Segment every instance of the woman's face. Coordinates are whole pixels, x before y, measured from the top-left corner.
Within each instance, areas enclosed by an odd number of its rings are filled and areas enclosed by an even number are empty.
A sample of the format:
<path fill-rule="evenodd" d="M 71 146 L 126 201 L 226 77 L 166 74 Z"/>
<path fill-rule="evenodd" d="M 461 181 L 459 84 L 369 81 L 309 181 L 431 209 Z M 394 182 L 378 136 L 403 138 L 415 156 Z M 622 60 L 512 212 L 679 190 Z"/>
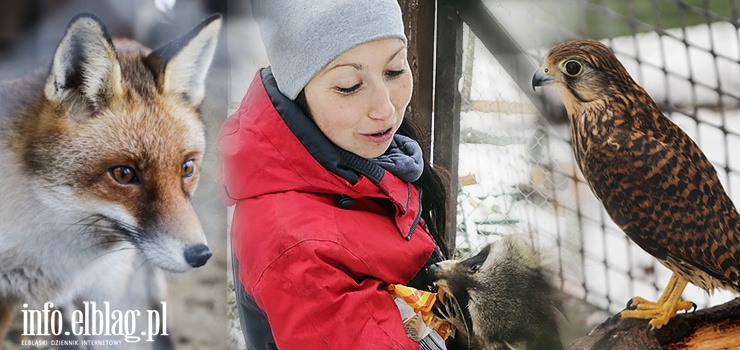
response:
<path fill-rule="evenodd" d="M 337 146 L 365 158 L 372 158 L 382 155 L 388 148 L 403 119 L 406 108 L 410 100 L 413 84 L 406 56 L 407 52 L 405 44 L 398 38 L 388 38 L 361 44 L 343 53 L 331 62 L 312 78 L 305 87 L 304 91 L 309 111 L 321 131 Z"/>

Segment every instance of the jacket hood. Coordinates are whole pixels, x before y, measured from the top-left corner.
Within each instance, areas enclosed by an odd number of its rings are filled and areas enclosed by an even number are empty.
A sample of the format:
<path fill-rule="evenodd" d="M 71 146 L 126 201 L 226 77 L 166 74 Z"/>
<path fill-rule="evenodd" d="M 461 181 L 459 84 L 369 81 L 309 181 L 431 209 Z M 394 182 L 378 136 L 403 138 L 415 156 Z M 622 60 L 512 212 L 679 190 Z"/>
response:
<path fill-rule="evenodd" d="M 218 146 L 221 157 L 220 179 L 222 194 L 225 204 L 232 205 L 240 200 L 277 192 L 294 191 L 337 194 L 353 198 L 364 196 L 388 197 L 404 210 L 408 205 L 408 186 L 398 186 L 402 181 L 371 161 L 339 148 L 326 138 L 313 121 L 292 101 L 280 93 L 269 66 L 257 73 L 238 110 L 226 120 L 220 131 Z"/>

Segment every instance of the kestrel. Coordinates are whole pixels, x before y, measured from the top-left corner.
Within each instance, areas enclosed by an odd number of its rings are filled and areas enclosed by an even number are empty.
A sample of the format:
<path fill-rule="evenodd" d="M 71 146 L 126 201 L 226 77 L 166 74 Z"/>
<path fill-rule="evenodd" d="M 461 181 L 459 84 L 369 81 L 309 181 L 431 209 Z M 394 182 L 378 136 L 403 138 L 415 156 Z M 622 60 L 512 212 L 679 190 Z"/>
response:
<path fill-rule="evenodd" d="M 556 86 L 571 121 L 572 142 L 576 160 L 590 188 L 599 199 L 614 222 L 637 244 L 673 272 L 667 287 L 657 302 L 653 303 L 639 297 L 632 298 L 620 315 L 624 318 L 650 318 L 650 328 L 661 328 L 680 310 L 688 310 L 697 307 L 692 302 L 681 300 L 681 294 L 689 281 L 710 293 L 717 288 L 740 292 L 740 216 L 721 184 L 714 167 L 688 135 L 661 113 L 657 105 L 631 77 L 613 53 L 602 43 L 588 39 L 559 44 L 550 50 L 533 78 L 533 86 Z"/>

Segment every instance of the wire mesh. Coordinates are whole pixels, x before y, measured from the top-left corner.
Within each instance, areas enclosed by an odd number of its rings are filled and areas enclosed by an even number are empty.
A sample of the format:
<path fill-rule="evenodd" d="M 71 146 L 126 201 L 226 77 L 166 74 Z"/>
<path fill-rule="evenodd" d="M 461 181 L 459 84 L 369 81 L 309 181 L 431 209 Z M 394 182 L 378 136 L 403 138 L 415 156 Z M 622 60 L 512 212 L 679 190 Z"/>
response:
<path fill-rule="evenodd" d="M 457 245 L 460 256 L 476 250 L 505 234 L 526 233 L 544 253 L 552 256 L 563 290 L 588 306 L 593 323 L 623 309 L 627 300 L 636 295 L 655 300 L 667 283 L 671 272 L 629 240 L 611 220 L 586 184 L 575 162 L 570 143 L 569 125 L 566 120 L 541 115 L 521 89 L 474 35 L 466 27 L 464 42 L 464 66 L 459 88 L 462 96 L 460 148 L 458 171 L 460 177 Z M 486 5 L 494 17 L 538 64 L 548 49 L 557 43 L 582 38 L 601 40 L 613 50 L 636 81 L 644 87 L 668 116 L 693 138 L 714 165 L 725 188 L 733 199 L 740 199 L 740 153 L 730 151 L 740 144 L 740 41 L 737 3 L 733 1 L 629 0 L 567 0 L 563 1 L 485 1 Z M 733 298 L 730 292 L 716 292 L 711 295 L 691 285 L 683 296 L 704 308 Z"/>

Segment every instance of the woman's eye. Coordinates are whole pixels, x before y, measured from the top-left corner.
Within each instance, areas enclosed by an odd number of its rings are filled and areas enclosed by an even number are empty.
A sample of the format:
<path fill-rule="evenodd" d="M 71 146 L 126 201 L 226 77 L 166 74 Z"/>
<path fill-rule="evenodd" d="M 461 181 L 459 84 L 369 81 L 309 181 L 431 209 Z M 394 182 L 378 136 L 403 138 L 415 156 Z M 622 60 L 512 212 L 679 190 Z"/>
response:
<path fill-rule="evenodd" d="M 355 92 L 361 87 L 362 83 L 358 83 L 350 87 L 345 87 L 337 86 L 335 89 L 339 92 L 343 94 L 351 94 Z"/>
<path fill-rule="evenodd" d="M 400 76 L 406 72 L 405 68 L 400 70 L 392 70 L 386 71 L 386 76 L 389 78 L 394 78 Z"/>

